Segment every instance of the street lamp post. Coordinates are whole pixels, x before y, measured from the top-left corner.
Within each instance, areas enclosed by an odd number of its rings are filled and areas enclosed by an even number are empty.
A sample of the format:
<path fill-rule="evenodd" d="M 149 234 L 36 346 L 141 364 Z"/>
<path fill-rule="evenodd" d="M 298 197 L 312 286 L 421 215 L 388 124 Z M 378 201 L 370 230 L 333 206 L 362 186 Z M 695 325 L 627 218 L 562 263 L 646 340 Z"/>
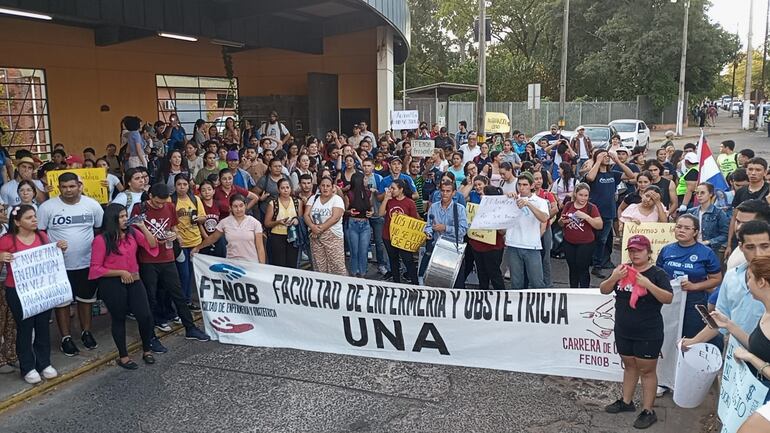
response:
<path fill-rule="evenodd" d="M 689 16 L 690 0 L 684 0 L 685 7 L 683 27 L 682 46 L 680 62 L 679 83 L 677 109 L 676 135 L 679 136 L 683 135 L 684 120 L 686 117 L 685 107 L 686 109 L 685 98 L 685 85 L 686 63 L 688 39 L 688 26 Z M 672 3 L 676 3 L 678 0 L 671 0 Z"/>
<path fill-rule="evenodd" d="M 753 20 L 754 0 L 749 0 L 749 11 L 748 34 L 747 47 L 746 68 L 745 83 L 743 107 L 742 125 L 742 129 L 747 130 L 751 127 L 750 121 L 751 87 L 751 80 L 753 60 L 752 52 Z"/>

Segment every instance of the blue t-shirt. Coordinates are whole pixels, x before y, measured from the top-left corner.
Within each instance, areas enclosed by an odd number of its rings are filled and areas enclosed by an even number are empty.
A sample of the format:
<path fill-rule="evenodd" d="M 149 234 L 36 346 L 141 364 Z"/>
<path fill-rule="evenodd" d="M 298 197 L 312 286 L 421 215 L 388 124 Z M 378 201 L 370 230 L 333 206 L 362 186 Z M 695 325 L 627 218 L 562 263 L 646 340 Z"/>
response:
<path fill-rule="evenodd" d="M 614 219 L 617 215 L 617 210 L 615 200 L 615 196 L 617 187 L 621 181 L 622 173 L 611 171 L 606 172 L 601 172 L 597 173 L 596 178 L 589 184 L 591 188 L 590 193 L 590 201 L 597 206 L 603 219 Z"/>
<path fill-rule="evenodd" d="M 693 245 L 686 247 L 681 246 L 678 242 L 674 242 L 663 247 L 660 252 L 657 259 L 657 266 L 665 270 L 672 280 L 680 276 L 687 275 L 689 281 L 696 283 L 705 281 L 710 274 L 720 273 L 721 269 L 719 260 L 712 249 L 698 242 Z M 689 292 L 687 298 L 687 304 L 698 302 L 704 303 L 708 297 L 708 293 L 704 291 L 699 292 Z"/>
<path fill-rule="evenodd" d="M 624 182 L 627 188 L 626 193 L 631 193 L 636 191 L 636 186 L 628 182 Z M 635 164 L 626 164 L 633 173 L 639 173 L 640 171 L 639 167 Z M 621 175 L 625 173 L 623 170 L 618 164 L 614 164 L 611 169 L 612 171 L 621 173 Z"/>
<path fill-rule="evenodd" d="M 391 174 L 381 179 L 383 180 L 379 183 L 378 190 L 379 193 L 384 193 L 387 188 L 394 182 Z M 412 178 L 404 173 L 400 173 L 398 178 L 404 180 L 408 184 L 411 189 L 410 193 L 405 195 L 409 196 L 413 193 L 417 191 L 416 186 Z"/>

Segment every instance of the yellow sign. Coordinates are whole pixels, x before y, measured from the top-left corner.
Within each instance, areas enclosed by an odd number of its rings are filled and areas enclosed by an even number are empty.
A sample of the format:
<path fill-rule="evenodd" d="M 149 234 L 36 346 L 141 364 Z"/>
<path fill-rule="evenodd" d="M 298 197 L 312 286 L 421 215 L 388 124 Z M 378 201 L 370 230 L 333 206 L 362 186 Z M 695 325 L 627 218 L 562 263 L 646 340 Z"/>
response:
<path fill-rule="evenodd" d="M 468 229 L 468 237 L 470 238 L 487 244 L 494 245 L 496 244 L 496 230 L 492 229 L 485 230 L 473 229 Z M 478 208 L 478 205 L 473 203 L 467 203 L 466 207 L 467 213 L 468 226 L 470 226 L 474 218 Z"/>
<path fill-rule="evenodd" d="M 652 250 L 652 260 L 655 261 L 662 247 L 676 241 L 674 235 L 675 223 L 656 223 L 646 222 L 639 224 L 632 222 L 626 222 L 624 226 L 622 241 L 622 263 L 628 263 L 629 257 L 626 248 L 630 237 L 638 234 L 646 236 L 651 242 Z"/>
<path fill-rule="evenodd" d="M 396 214 L 391 218 L 390 227 L 390 241 L 393 247 L 412 252 L 416 252 L 426 240 L 426 235 L 424 231 L 427 222 L 414 218 L 410 217 L 404 214 Z"/>
<path fill-rule="evenodd" d="M 83 194 L 96 200 L 101 204 L 109 203 L 108 190 L 106 186 L 106 169 L 102 168 L 84 168 L 80 169 L 75 169 L 57 170 L 47 172 L 47 184 L 54 187 L 50 193 L 50 197 L 56 197 L 60 194 L 58 186 L 58 177 L 62 174 L 68 172 L 76 174 L 80 179 L 83 185 Z"/>
<path fill-rule="evenodd" d="M 485 127 L 484 129 L 485 133 L 508 133 L 511 131 L 509 118 L 505 113 L 487 112 L 485 116 Z"/>

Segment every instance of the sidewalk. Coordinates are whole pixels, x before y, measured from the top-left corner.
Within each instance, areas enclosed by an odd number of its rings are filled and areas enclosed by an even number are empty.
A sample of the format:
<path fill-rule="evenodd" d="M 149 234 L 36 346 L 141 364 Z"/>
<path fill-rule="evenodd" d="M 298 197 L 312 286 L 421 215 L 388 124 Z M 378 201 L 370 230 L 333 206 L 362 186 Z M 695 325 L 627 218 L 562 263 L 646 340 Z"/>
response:
<path fill-rule="evenodd" d="M 718 119 L 717 117 L 716 126 L 711 127 L 709 126 L 703 128 L 703 131 L 707 137 L 725 135 L 746 132 L 741 129 L 741 120 L 738 116 L 731 118 L 726 111 L 721 110 Z M 685 127 L 681 137 L 675 137 L 679 140 L 684 139 L 699 139 L 702 130 L 696 125 L 694 127 L 692 123 Z M 651 144 L 661 144 L 666 141 L 665 137 L 666 129 L 658 129 L 651 132 Z M 766 134 L 765 130 L 759 130 L 756 133 Z M 671 128 L 672 132 L 675 129 Z"/>

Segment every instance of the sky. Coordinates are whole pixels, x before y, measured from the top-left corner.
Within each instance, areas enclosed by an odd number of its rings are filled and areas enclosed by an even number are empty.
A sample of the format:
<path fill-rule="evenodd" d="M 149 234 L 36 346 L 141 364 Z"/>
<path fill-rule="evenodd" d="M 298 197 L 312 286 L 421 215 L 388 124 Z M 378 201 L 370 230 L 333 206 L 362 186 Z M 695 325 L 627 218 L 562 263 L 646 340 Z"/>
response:
<path fill-rule="evenodd" d="M 717 22 L 726 30 L 733 33 L 738 32 L 744 49 L 748 38 L 749 15 L 750 1 L 754 2 L 753 30 L 752 43 L 753 47 L 761 46 L 765 33 L 765 26 L 767 14 L 767 6 L 768 2 L 764 0 L 711 0 L 712 6 L 708 12 L 712 21 Z"/>

